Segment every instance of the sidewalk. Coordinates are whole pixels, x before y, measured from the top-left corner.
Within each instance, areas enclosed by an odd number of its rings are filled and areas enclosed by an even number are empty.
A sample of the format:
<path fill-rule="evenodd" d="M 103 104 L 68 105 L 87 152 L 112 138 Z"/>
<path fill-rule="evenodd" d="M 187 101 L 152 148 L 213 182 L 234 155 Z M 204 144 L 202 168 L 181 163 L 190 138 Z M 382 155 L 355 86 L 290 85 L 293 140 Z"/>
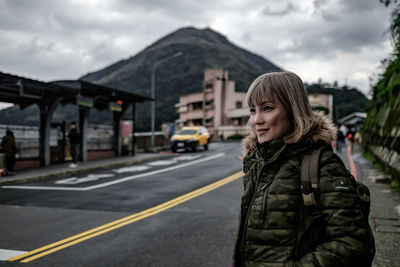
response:
<path fill-rule="evenodd" d="M 74 168 L 69 167 L 70 163 L 55 164 L 45 167 L 20 171 L 16 175 L 3 177 L 0 178 L 0 186 L 8 184 L 19 184 L 34 181 L 69 176 L 88 172 L 96 170 L 113 168 L 131 165 L 137 163 L 150 161 L 165 157 L 169 155 L 168 153 L 139 153 L 134 156 L 125 156 L 106 159 L 86 162 L 79 162 L 78 167 Z"/>
<path fill-rule="evenodd" d="M 357 175 L 357 180 L 368 186 L 371 194 L 371 203 L 370 224 L 374 234 L 376 249 L 376 253 L 373 264 L 374 267 L 399 266 L 400 260 L 400 255 L 399 251 L 400 247 L 400 192 L 395 190 L 390 187 L 391 180 L 389 176 L 379 170 L 370 162 L 361 155 L 360 147 L 356 144 L 351 154 L 352 159 L 355 164 Z M 351 160 L 348 159 L 346 149 L 343 149 L 342 153 L 338 154 L 345 163 L 347 168 L 351 170 Z"/>

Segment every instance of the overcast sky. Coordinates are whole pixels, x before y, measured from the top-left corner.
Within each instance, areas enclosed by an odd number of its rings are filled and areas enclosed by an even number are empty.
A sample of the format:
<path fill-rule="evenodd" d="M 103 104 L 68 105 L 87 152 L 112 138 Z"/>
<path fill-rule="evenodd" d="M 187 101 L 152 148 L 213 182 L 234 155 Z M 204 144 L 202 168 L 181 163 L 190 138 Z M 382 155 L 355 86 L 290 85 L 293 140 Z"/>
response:
<path fill-rule="evenodd" d="M 369 90 L 369 77 L 376 78 L 377 74 L 382 72 L 380 61 L 389 56 L 392 50 L 388 32 L 391 10 L 376 0 L 249 0 L 245 1 L 233 0 L 226 1 L 212 0 L 50 0 L 0 0 L 0 71 L 46 81 L 61 79 L 75 79 L 87 73 L 101 69 L 117 61 L 133 56 L 158 39 L 182 27 L 191 26 L 199 28 L 209 27 L 225 36 L 236 45 L 262 56 L 284 69 L 292 71 L 300 75 L 305 82 L 314 82 L 321 78 L 325 82 L 338 81 L 339 85 L 347 85 L 356 87 L 366 94 Z"/>

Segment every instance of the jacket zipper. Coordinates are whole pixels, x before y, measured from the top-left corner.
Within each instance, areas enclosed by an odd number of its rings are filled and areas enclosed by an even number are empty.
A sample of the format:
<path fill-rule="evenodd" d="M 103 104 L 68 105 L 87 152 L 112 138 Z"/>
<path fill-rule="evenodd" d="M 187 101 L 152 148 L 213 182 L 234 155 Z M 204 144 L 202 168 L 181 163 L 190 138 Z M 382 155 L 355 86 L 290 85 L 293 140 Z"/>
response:
<path fill-rule="evenodd" d="M 242 237 L 240 248 L 240 266 L 244 266 L 244 257 L 245 243 L 247 232 L 247 228 L 250 210 L 250 208 L 253 204 L 255 197 L 255 192 L 257 188 L 259 180 L 266 166 L 276 160 L 281 153 L 285 148 L 287 146 L 283 146 L 277 153 L 276 152 L 273 158 L 272 158 L 262 166 L 260 171 L 257 176 L 256 185 L 253 190 L 253 195 L 251 201 L 248 206 L 248 208 L 246 214 Z"/>
<path fill-rule="evenodd" d="M 243 226 L 243 230 L 241 243 L 240 248 L 240 266 L 244 266 L 244 258 L 245 242 L 247 231 L 246 232 L 249 216 L 249 214 L 255 198 L 255 194 L 258 184 L 259 179 L 262 173 L 264 168 L 267 164 L 263 164 L 259 173 L 257 176 L 257 178 L 256 183 L 254 187 L 252 187 L 252 198 L 247 208 L 246 216 L 245 218 L 245 222 Z"/>
<path fill-rule="evenodd" d="M 264 223 L 264 221 L 266 216 L 267 200 L 267 195 L 269 191 L 269 187 L 270 185 L 273 181 L 273 179 L 271 179 L 265 184 L 261 187 L 261 191 L 264 191 L 264 194 L 261 209 L 261 218 Z"/>

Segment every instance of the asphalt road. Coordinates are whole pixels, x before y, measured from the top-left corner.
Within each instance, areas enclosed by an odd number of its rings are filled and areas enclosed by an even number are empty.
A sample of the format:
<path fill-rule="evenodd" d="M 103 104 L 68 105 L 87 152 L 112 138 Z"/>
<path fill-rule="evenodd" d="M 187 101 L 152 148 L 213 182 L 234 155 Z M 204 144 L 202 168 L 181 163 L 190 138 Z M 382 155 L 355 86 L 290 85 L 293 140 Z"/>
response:
<path fill-rule="evenodd" d="M 23 265 L 36 266 L 230 266 L 242 190 L 239 172 L 241 168 L 239 143 L 212 143 L 208 151 L 201 150 L 196 153 L 180 153 L 158 161 L 138 164 L 123 168 L 106 170 L 76 176 L 0 188 L 0 266 L 19 266 Z M 6 260 L 19 255 L 27 255 L 12 262 Z"/>

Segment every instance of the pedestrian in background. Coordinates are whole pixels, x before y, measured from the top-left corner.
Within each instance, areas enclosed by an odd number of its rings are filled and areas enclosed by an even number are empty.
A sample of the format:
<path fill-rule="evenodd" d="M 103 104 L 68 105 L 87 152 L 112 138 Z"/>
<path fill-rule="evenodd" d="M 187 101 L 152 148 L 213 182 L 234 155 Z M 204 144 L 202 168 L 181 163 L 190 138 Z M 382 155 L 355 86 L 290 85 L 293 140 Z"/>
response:
<path fill-rule="evenodd" d="M 362 141 L 360 139 L 361 137 L 361 136 L 358 130 L 355 134 L 355 143 L 358 144 Z"/>
<path fill-rule="evenodd" d="M 344 134 L 340 128 L 340 126 L 337 131 L 336 142 L 336 149 L 337 153 L 341 153 L 342 149 L 343 146 L 345 142 L 345 138 Z"/>
<path fill-rule="evenodd" d="M 72 158 L 72 162 L 70 165 L 71 168 L 75 168 L 79 165 L 77 163 L 78 159 L 79 149 L 80 147 L 81 137 L 77 130 L 76 123 L 74 121 L 70 123 L 70 131 L 68 132 L 67 137 L 69 138 L 70 148 L 70 153 Z"/>
<path fill-rule="evenodd" d="M 374 253 L 373 239 L 366 216 L 357 201 L 356 182 L 346 169 L 339 157 L 333 152 L 331 144 L 336 137 L 336 130 L 332 123 L 323 115 L 312 111 L 302 80 L 296 74 L 287 72 L 261 74 L 250 86 L 246 96 L 247 102 L 250 109 L 250 133 L 243 141 L 244 155 L 243 153 L 244 191 L 241 201 L 240 217 L 235 248 L 233 266 L 371 266 Z M 304 192 L 301 186 L 301 168 L 303 156 L 316 150 L 321 150 L 319 160 L 318 191 L 315 195 L 317 205 L 315 210 L 309 211 L 310 206 L 306 206 Z"/>
<path fill-rule="evenodd" d="M 2 148 L 5 158 L 5 167 L 0 176 L 13 175 L 15 174 L 14 167 L 16 161 L 16 157 L 17 149 L 15 138 L 13 132 L 10 130 L 6 130 L 6 134 L 2 139 Z"/>
<path fill-rule="evenodd" d="M 346 137 L 351 146 L 352 151 L 353 150 L 355 139 L 355 130 L 353 127 L 347 132 Z"/>

